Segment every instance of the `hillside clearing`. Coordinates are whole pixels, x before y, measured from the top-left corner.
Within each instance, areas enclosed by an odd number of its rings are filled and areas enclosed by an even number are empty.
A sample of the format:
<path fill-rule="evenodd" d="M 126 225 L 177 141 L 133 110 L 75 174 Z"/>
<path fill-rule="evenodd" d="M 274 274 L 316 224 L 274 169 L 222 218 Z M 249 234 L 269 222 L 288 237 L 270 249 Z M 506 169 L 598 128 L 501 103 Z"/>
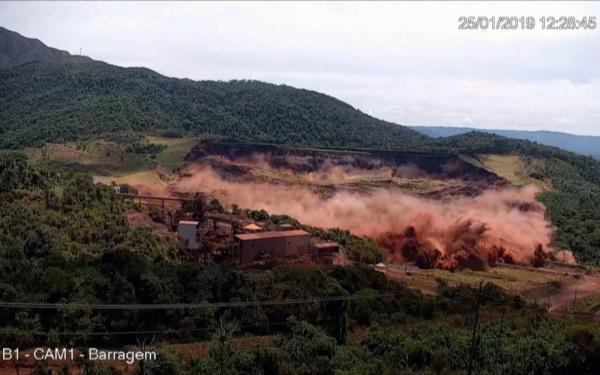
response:
<path fill-rule="evenodd" d="M 167 185 L 167 177 L 159 171 L 154 170 L 150 171 L 146 171 L 138 172 L 121 176 L 94 176 L 94 182 L 110 185 L 114 182 L 116 184 L 126 184 L 132 186 L 141 191 L 150 193 L 155 192 L 161 192 Z"/>
<path fill-rule="evenodd" d="M 186 156 L 190 151 L 200 140 L 199 138 L 178 138 L 156 137 L 150 136 L 146 138 L 150 144 L 162 144 L 167 146 L 167 148 L 155 156 L 157 157 L 154 159 L 167 169 L 172 170 L 178 167 L 182 163 L 184 162 Z"/>
<path fill-rule="evenodd" d="M 94 140 L 89 142 L 83 143 L 48 144 L 44 147 L 36 148 L 29 148 L 24 151 L 33 165 L 40 165 L 47 163 L 50 167 L 61 170 L 89 172 L 102 175 L 119 174 L 145 169 L 149 169 L 153 167 L 155 163 L 149 156 L 132 153 L 126 151 L 126 147 L 117 143 L 103 140 Z"/>
<path fill-rule="evenodd" d="M 31 163 L 38 166 L 44 165 L 60 171 L 88 172 L 97 175 L 119 177 L 123 177 L 132 173 L 153 170 L 159 165 L 171 172 L 184 162 L 186 155 L 199 140 L 198 138 L 181 138 L 147 137 L 148 144 L 165 145 L 165 149 L 157 153 L 149 154 L 135 153 L 128 149 L 128 145 L 99 139 L 86 142 L 75 142 L 60 144 L 50 143 L 43 147 L 37 148 L 24 149 Z"/>
<path fill-rule="evenodd" d="M 462 159 L 475 166 L 483 168 L 505 179 L 515 186 L 522 186 L 530 184 L 535 184 L 541 188 L 545 187 L 543 182 L 530 177 L 530 172 L 533 166 L 540 161 L 536 160 L 527 160 L 521 156 L 513 155 L 485 154 L 479 154 L 471 156 L 463 154 Z"/>

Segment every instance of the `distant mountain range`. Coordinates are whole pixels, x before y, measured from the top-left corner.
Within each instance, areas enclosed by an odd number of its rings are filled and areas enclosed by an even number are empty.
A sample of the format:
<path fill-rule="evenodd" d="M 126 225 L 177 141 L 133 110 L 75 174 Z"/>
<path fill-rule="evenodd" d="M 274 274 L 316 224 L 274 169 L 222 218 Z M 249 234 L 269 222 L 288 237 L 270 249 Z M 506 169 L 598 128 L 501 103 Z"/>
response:
<path fill-rule="evenodd" d="M 522 131 L 518 130 L 484 129 L 464 127 L 448 127 L 426 126 L 410 126 L 410 128 L 428 136 L 436 138 L 445 137 L 450 137 L 474 131 L 494 134 L 515 139 L 527 140 L 550 146 L 558 147 L 566 150 L 600 159 L 600 136 L 584 136 L 560 132 L 546 131 Z"/>

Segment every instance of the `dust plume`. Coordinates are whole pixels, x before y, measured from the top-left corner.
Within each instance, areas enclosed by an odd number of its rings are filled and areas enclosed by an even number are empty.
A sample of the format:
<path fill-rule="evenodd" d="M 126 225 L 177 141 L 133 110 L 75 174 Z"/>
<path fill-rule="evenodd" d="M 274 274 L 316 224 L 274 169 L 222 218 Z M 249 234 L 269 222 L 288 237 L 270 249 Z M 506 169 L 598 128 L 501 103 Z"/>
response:
<path fill-rule="evenodd" d="M 308 188 L 295 185 L 229 180 L 223 179 L 208 165 L 193 165 L 187 172 L 188 177 L 182 178 L 169 186 L 170 192 L 189 192 L 202 191 L 214 196 L 226 204 L 235 203 L 242 207 L 266 210 L 271 213 L 289 215 L 306 224 L 325 228 L 336 227 L 346 229 L 357 234 L 371 236 L 390 251 L 390 260 L 396 262 L 416 261 L 421 267 L 437 267 L 451 269 L 462 267 L 485 269 L 500 261 L 523 264 L 535 264 L 547 256 L 547 247 L 551 240 L 552 227 L 545 217 L 545 207 L 536 201 L 537 188 L 533 186 L 486 191 L 475 197 L 460 197 L 445 201 L 426 199 L 396 191 L 381 189 L 375 189 L 367 193 L 338 191 L 325 200 Z"/>

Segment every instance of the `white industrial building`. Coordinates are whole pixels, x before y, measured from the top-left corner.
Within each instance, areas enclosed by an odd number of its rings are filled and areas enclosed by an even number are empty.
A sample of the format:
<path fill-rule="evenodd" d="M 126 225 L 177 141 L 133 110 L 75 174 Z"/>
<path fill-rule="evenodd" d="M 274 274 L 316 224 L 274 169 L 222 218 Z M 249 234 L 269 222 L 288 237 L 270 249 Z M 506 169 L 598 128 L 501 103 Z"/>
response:
<path fill-rule="evenodd" d="M 200 249 L 200 243 L 198 239 L 198 233 L 199 221 L 191 221 L 183 220 L 178 223 L 178 227 L 177 232 L 179 237 L 186 249 L 192 250 L 196 250 Z"/>

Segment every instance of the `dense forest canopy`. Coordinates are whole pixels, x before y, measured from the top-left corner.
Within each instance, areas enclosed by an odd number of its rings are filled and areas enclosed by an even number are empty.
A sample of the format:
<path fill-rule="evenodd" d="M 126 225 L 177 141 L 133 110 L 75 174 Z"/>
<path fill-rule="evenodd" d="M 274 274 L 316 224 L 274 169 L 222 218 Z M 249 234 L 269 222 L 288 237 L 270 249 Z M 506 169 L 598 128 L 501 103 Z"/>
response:
<path fill-rule="evenodd" d="M 41 145 L 45 142 L 58 142 L 86 139 L 99 136 L 112 136 L 116 133 L 139 135 L 143 133 L 193 135 L 234 138 L 240 140 L 289 144 L 317 144 L 322 146 L 392 148 L 409 149 L 413 143 L 423 142 L 426 138 L 413 130 L 373 118 L 332 97 L 312 91 L 254 81 L 197 81 L 169 78 L 143 68 L 123 68 L 81 57 L 73 57 L 62 61 L 45 63 L 35 62 L 0 71 L 0 105 L 3 109 L 0 114 L 1 148 L 15 148 Z"/>

